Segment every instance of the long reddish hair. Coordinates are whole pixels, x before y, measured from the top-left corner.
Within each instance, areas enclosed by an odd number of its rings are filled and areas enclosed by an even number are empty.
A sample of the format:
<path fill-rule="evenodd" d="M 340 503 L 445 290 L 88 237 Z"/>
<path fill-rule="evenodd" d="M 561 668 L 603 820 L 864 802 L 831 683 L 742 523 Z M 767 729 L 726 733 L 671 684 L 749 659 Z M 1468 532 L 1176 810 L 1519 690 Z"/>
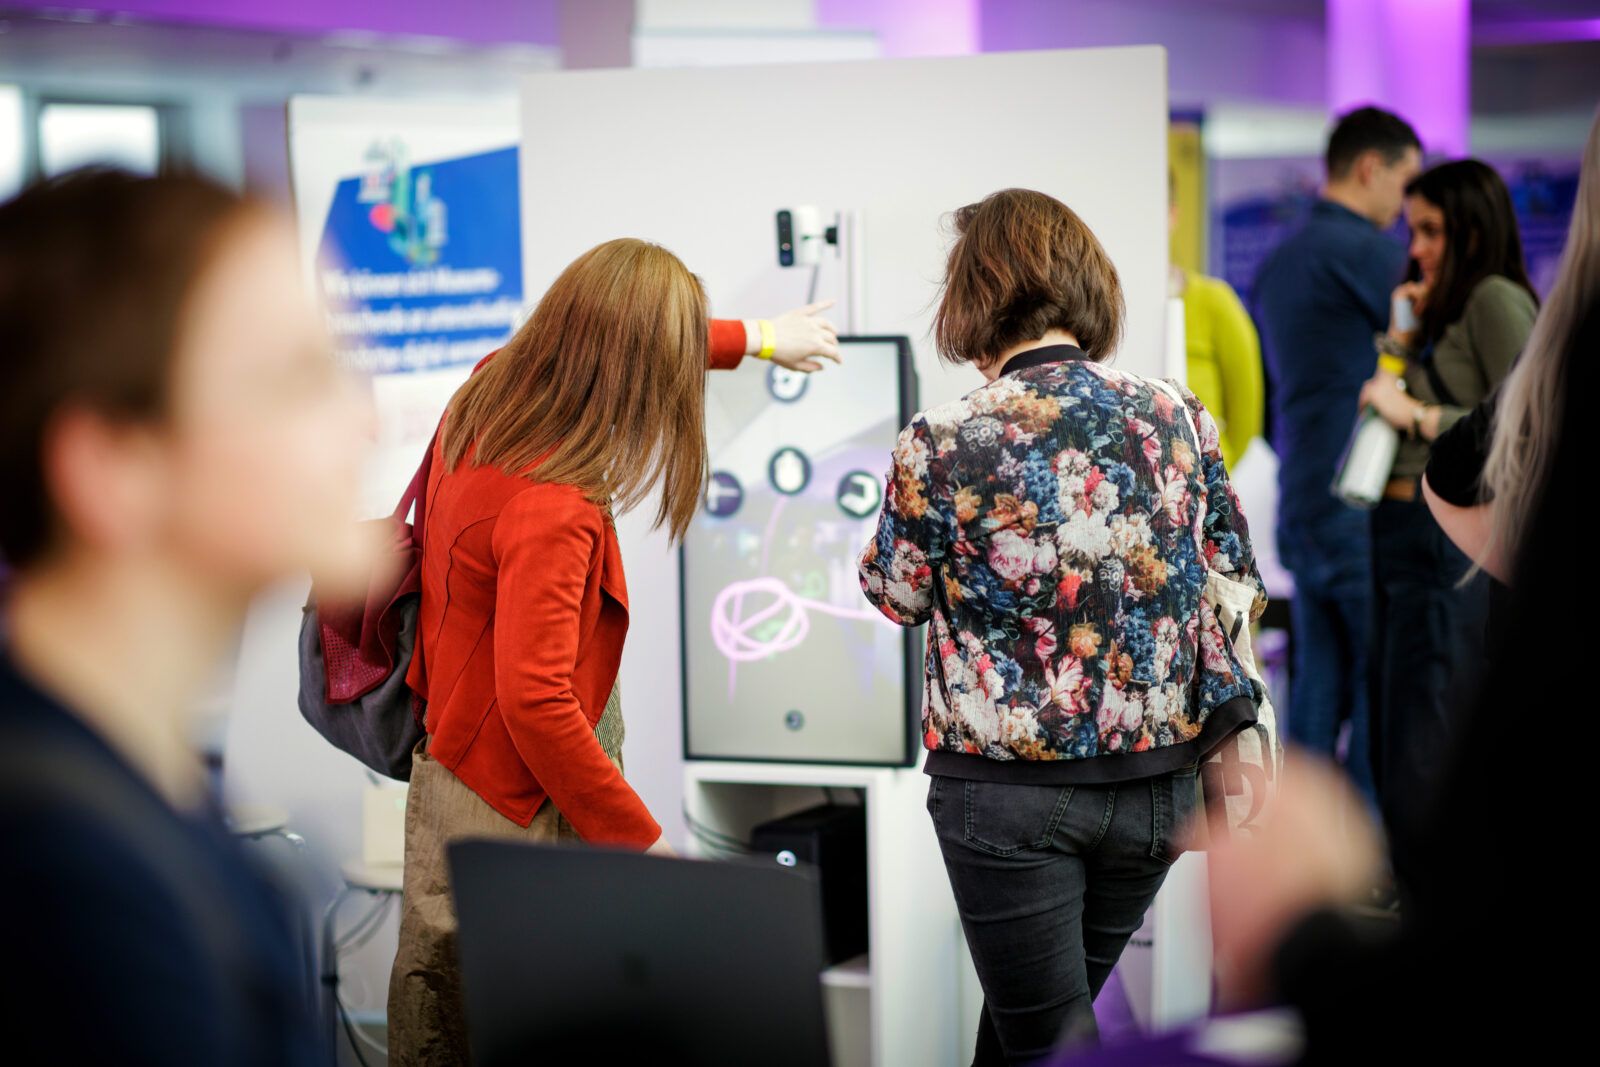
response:
<path fill-rule="evenodd" d="M 443 458 L 452 470 L 472 451 L 471 461 L 540 481 L 574 485 L 599 506 L 628 511 L 661 486 L 655 526 L 667 525 L 673 538 L 680 539 L 699 504 L 708 465 L 704 429 L 704 396 L 708 338 L 707 301 L 699 280 L 670 251 L 646 241 L 618 238 L 587 251 L 562 272 L 517 334 L 453 396 L 443 434 Z"/>

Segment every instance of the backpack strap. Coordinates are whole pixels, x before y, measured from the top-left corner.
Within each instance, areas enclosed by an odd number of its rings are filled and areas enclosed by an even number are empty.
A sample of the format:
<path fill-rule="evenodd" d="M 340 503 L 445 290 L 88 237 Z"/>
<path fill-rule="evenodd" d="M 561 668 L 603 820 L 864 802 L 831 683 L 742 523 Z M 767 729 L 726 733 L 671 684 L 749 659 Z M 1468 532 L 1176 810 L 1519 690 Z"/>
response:
<path fill-rule="evenodd" d="M 412 542 L 420 549 L 424 542 L 425 512 L 425 500 L 434 454 L 443 425 L 442 420 L 430 439 L 418 467 L 395 509 L 392 516 L 397 523 L 404 523 L 415 506 L 415 512 L 412 522 Z"/>

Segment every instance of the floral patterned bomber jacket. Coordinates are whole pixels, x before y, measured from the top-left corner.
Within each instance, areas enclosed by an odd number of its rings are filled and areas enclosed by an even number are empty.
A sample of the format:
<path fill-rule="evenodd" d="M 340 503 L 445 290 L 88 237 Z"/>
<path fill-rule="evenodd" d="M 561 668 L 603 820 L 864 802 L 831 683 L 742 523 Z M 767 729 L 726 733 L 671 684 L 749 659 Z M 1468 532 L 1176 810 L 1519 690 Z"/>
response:
<path fill-rule="evenodd" d="M 859 561 L 865 595 L 890 619 L 905 626 L 928 623 L 923 729 L 930 773 L 998 780 L 1108 782 L 1153 776 L 1193 765 L 1227 735 L 1255 719 L 1258 697 L 1202 593 L 1211 568 L 1256 587 L 1252 622 L 1267 604 L 1242 512 L 1225 473 L 1216 424 L 1193 394 L 1177 385 L 1171 395 L 1147 379 L 1091 361 L 1075 347 L 1053 346 L 1015 356 L 1001 376 L 958 401 L 921 414 L 900 434 L 876 536 Z M 1178 406 L 1174 394 L 1186 400 L 1193 422 Z"/>

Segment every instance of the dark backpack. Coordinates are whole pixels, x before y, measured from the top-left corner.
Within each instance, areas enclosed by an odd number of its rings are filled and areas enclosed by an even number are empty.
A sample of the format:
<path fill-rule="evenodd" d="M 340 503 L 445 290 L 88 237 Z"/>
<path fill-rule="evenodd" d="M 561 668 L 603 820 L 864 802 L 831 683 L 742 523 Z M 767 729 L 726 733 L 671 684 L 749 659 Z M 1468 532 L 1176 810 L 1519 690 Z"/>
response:
<path fill-rule="evenodd" d="M 298 704 L 305 719 L 326 739 L 376 772 L 400 780 L 410 779 L 413 750 L 424 734 L 425 701 L 406 684 L 412 657 L 422 655 L 416 644 L 421 584 L 421 561 L 425 522 L 424 501 L 437 433 L 393 515 L 375 521 L 388 532 L 387 546 L 370 573 L 365 601 L 323 599 L 315 585 L 306 605 L 299 640 L 300 686 Z M 414 504 L 416 516 L 411 524 L 405 521 Z"/>

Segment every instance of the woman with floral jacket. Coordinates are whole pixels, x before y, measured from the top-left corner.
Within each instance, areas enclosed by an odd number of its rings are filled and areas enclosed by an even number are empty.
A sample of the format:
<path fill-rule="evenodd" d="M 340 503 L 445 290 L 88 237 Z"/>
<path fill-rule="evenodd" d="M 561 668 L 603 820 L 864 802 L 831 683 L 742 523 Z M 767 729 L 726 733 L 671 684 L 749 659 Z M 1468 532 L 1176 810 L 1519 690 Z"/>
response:
<path fill-rule="evenodd" d="M 1202 594 L 1209 569 L 1230 575 L 1258 589 L 1255 617 L 1266 604 L 1243 516 L 1227 479 L 1216 425 L 1193 394 L 1105 366 L 1120 337 L 1124 305 L 1117 273 L 1095 236 L 1067 206 L 1042 193 L 1008 189 L 961 209 L 934 332 L 946 360 L 975 364 L 988 382 L 961 400 L 918 415 L 899 439 L 876 537 L 861 558 L 862 588 L 887 617 L 904 625 L 928 624 L 924 723 L 930 808 L 985 999 L 975 1064 L 1017 1063 L 1047 1054 L 1059 1039 L 1094 1039 L 1092 1003 L 1181 850 L 1182 826 L 1197 806 L 1197 764 L 1213 747 L 1256 716 L 1257 694 Z"/>

